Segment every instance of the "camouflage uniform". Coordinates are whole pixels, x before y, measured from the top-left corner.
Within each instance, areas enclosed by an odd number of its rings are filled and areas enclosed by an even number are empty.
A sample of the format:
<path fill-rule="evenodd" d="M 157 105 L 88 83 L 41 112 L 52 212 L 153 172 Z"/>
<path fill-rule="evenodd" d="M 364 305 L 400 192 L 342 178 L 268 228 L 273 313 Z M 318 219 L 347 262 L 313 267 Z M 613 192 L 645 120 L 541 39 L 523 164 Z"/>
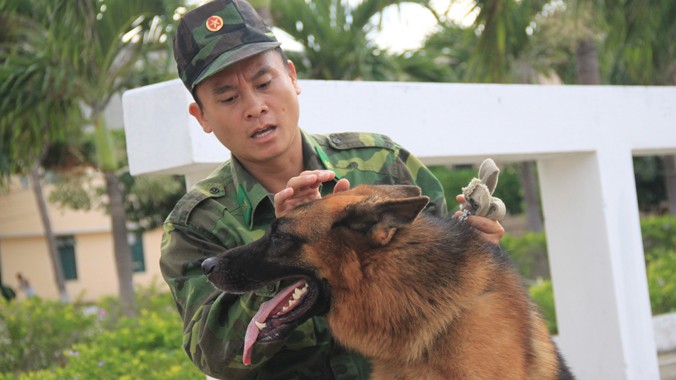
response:
<path fill-rule="evenodd" d="M 281 286 L 277 284 L 243 295 L 227 294 L 215 289 L 202 273 L 201 264 L 204 258 L 218 254 L 227 249 L 252 242 L 262 236 L 274 218 L 272 195 L 233 158 L 200 182 L 180 200 L 165 222 L 160 264 L 162 272 L 174 295 L 178 309 L 184 321 L 183 345 L 189 356 L 200 369 L 209 375 L 227 379 L 367 379 L 371 368 L 366 359 L 337 345 L 331 337 L 324 317 L 315 317 L 301 325 L 284 341 L 272 343 L 256 343 L 250 367 L 242 364 L 243 341 L 247 325 L 262 302 L 271 298 Z M 333 170 L 339 178 L 347 178 L 353 186 L 361 183 L 376 184 L 418 184 L 431 199 L 428 211 L 438 214 L 446 214 L 446 206 L 441 185 L 421 162 L 386 136 L 366 133 L 343 133 L 328 135 L 311 135 L 303 132 L 303 148 L 304 166 L 306 170 L 326 169 Z M 322 194 L 332 193 L 335 181 L 323 184 Z"/>

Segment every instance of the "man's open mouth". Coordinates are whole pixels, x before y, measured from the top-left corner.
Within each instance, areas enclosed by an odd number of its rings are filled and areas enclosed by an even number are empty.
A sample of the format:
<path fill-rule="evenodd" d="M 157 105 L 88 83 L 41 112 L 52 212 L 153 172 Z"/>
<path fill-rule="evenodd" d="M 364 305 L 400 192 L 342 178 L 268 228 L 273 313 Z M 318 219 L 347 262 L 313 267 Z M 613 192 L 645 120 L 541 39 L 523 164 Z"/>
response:
<path fill-rule="evenodd" d="M 292 285 L 282 290 L 272 299 L 263 303 L 248 325 L 245 337 L 243 356 L 243 362 L 246 366 L 251 364 L 251 357 L 254 344 L 258 341 L 272 341 L 283 338 L 294 328 L 314 315 L 314 307 L 319 297 L 319 289 L 315 286 L 310 285 L 306 280 L 299 280 Z"/>
<path fill-rule="evenodd" d="M 256 139 L 264 137 L 272 133 L 277 127 L 278 126 L 272 125 L 268 125 L 263 128 L 259 129 L 258 129 L 250 136 L 254 139 Z"/>

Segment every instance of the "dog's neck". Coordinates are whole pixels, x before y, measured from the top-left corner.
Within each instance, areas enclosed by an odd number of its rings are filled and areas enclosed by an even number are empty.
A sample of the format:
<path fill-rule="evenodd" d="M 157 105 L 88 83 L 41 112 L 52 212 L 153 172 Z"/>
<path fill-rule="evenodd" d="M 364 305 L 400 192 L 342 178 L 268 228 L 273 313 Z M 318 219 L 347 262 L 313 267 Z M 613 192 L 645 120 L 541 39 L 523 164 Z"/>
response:
<path fill-rule="evenodd" d="M 331 329 L 339 332 L 336 338 L 348 347 L 359 347 L 364 355 L 373 358 L 388 356 L 402 360 L 419 361 L 425 357 L 439 335 L 449 326 L 452 321 L 460 316 L 467 303 L 476 295 L 484 292 L 490 281 L 490 273 L 485 273 L 481 266 L 466 269 L 473 272 L 474 282 L 459 287 L 460 281 L 449 276 L 459 265 L 476 266 L 464 256 L 474 243 L 467 244 L 467 229 L 459 229 L 461 236 L 454 236 L 456 229 L 445 228 L 446 224 L 427 217 L 419 217 L 414 224 L 398 230 L 390 243 L 383 247 L 373 248 L 360 253 L 352 252 L 348 254 L 353 259 L 339 268 L 342 286 L 332 289 L 332 306 L 327 318 L 329 325 L 352 324 L 348 326 Z M 386 340 L 400 334 L 410 335 L 409 343 L 416 348 L 396 353 L 396 349 L 389 349 L 395 343 Z M 420 314 L 420 310 L 428 310 L 444 304 L 437 310 L 433 319 L 428 319 Z M 445 247 L 443 255 L 433 252 L 439 246 Z M 427 324 L 423 326 L 413 325 L 411 321 Z M 355 314 L 353 308 L 362 308 L 361 312 Z M 396 276 L 401 273 L 407 273 L 407 278 Z M 407 266 L 407 271 L 401 272 L 400 266 Z M 355 315 L 363 316 L 363 320 L 355 320 Z M 350 332 L 345 336 L 339 336 L 342 331 Z M 413 356 L 405 358 L 400 357 L 405 353 Z M 388 347 L 388 354 L 383 352 L 383 347 Z M 342 304 L 351 305 L 349 311 Z M 449 309 L 447 305 L 456 305 Z"/>

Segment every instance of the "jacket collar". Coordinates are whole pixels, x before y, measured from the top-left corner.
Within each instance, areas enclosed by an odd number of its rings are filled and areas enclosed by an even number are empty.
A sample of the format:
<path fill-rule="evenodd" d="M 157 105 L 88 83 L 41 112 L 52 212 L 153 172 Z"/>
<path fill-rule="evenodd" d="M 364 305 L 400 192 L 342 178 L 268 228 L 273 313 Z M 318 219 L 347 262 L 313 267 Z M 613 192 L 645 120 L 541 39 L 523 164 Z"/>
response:
<path fill-rule="evenodd" d="M 231 160 L 231 167 L 233 184 L 237 191 L 236 195 L 238 204 L 242 210 L 244 223 L 251 228 L 254 226 L 254 220 L 256 216 L 256 212 L 263 202 L 267 202 L 269 207 L 274 207 L 272 201 L 274 194 L 269 193 L 267 189 L 244 168 L 234 155 Z M 304 170 L 315 170 L 324 169 L 333 170 L 333 165 L 315 137 L 301 130 Z"/>

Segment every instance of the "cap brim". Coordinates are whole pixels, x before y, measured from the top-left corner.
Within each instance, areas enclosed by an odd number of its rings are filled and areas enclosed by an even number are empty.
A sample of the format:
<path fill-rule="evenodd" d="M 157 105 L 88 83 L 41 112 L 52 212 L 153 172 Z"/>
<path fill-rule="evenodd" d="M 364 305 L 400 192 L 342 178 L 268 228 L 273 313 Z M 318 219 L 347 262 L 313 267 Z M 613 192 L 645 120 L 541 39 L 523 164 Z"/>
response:
<path fill-rule="evenodd" d="M 281 42 L 276 41 L 274 42 L 260 42 L 247 44 L 240 47 L 240 48 L 225 52 L 218 57 L 199 75 L 192 85 L 192 89 L 194 90 L 196 85 L 200 83 L 204 80 L 218 72 L 235 63 L 255 55 L 275 48 L 281 45 Z"/>

